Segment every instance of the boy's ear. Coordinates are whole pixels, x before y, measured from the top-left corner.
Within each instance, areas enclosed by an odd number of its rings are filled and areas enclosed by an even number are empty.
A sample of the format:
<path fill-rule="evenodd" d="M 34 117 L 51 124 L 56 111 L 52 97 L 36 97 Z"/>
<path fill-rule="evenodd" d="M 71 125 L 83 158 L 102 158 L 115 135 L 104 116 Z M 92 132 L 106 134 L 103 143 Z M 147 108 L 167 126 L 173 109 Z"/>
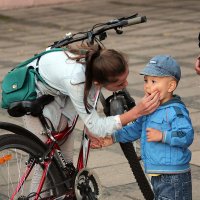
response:
<path fill-rule="evenodd" d="M 177 81 L 175 80 L 171 80 L 169 83 L 169 85 L 168 92 L 172 92 L 176 89 L 177 85 Z"/>

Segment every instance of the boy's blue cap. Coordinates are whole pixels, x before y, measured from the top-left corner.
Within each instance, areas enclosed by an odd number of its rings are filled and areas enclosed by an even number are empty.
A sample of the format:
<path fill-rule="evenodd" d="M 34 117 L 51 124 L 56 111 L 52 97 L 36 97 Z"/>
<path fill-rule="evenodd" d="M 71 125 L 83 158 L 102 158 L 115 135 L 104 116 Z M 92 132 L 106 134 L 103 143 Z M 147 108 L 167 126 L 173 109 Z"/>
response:
<path fill-rule="evenodd" d="M 154 57 L 153 57 L 146 66 L 140 73 L 142 75 L 156 76 L 161 77 L 168 76 L 173 77 L 178 81 L 179 81 L 181 77 L 181 74 L 180 65 L 176 62 L 177 61 L 170 56 L 168 55 L 158 55 Z"/>

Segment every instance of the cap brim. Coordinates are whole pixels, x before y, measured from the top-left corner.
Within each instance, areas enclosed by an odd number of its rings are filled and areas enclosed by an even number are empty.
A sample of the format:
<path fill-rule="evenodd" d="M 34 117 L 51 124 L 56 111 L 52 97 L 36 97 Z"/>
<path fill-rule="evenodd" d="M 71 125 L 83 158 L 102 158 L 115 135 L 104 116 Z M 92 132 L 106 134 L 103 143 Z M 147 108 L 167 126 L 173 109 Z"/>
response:
<path fill-rule="evenodd" d="M 145 67 L 140 73 L 140 75 L 156 76 L 169 76 L 171 75 L 162 74 L 164 73 L 160 72 L 158 68 L 149 67 Z"/>

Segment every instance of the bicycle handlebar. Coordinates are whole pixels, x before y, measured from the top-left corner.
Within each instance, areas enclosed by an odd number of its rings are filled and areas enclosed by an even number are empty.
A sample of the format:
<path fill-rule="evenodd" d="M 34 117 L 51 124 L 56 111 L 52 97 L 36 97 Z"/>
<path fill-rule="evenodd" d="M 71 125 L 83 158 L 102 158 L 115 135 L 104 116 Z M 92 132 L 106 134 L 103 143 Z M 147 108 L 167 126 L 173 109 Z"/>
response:
<path fill-rule="evenodd" d="M 105 39 L 107 36 L 106 31 L 114 28 L 117 34 L 121 34 L 124 32 L 118 29 L 124 27 L 133 25 L 141 23 L 148 21 L 147 20 L 146 16 L 138 16 L 138 14 L 136 14 L 131 16 L 127 17 L 124 17 L 117 19 L 111 21 L 106 23 L 101 24 L 97 24 L 98 26 L 99 27 L 95 27 L 95 24 L 92 29 L 88 31 L 74 34 L 67 34 L 65 38 L 59 41 L 54 42 L 51 46 L 50 44 L 50 48 L 57 48 L 62 47 L 74 42 L 83 41 L 86 39 L 87 39 L 90 44 L 94 44 L 93 43 L 97 35 L 99 35 L 99 39 L 100 41 Z M 77 36 L 78 34 L 82 34 L 82 36 Z"/>
<path fill-rule="evenodd" d="M 132 19 L 131 18 L 129 22 L 127 19 L 128 24 L 125 26 L 129 26 L 141 23 L 148 21 L 147 20 L 146 16 L 140 16 L 142 17 L 137 17 Z"/>

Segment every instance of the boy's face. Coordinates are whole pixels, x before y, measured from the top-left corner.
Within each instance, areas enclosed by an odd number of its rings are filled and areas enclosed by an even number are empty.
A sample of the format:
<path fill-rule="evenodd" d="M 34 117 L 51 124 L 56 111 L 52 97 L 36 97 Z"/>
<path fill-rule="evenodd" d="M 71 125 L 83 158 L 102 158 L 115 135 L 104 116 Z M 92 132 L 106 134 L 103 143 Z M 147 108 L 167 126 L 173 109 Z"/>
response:
<path fill-rule="evenodd" d="M 161 104 L 165 103 L 166 102 L 172 98 L 173 92 L 175 89 L 177 85 L 176 81 L 171 77 L 162 77 L 148 76 L 144 76 L 144 92 L 149 95 L 155 91 L 159 91 L 160 95 L 160 100 Z"/>

